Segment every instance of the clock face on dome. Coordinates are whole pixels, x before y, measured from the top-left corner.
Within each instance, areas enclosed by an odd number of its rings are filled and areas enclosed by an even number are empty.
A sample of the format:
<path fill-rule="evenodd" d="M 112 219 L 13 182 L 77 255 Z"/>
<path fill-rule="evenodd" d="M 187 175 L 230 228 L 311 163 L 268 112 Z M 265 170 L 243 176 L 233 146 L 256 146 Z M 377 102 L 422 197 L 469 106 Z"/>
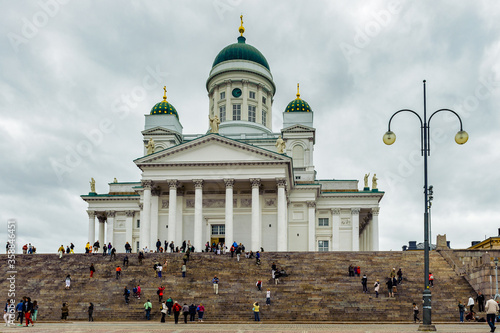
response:
<path fill-rule="evenodd" d="M 242 93 L 241 89 L 237 88 L 236 88 L 232 90 L 232 95 L 236 98 L 240 97 L 242 94 Z"/>

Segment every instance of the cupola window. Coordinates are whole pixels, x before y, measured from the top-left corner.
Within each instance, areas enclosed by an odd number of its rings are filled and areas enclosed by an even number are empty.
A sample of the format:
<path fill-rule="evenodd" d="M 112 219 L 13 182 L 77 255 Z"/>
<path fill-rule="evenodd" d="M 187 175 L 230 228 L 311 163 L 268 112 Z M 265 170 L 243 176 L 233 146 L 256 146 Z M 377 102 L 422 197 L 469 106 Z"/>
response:
<path fill-rule="evenodd" d="M 233 120 L 241 120 L 241 104 L 233 104 Z"/>
<path fill-rule="evenodd" d="M 220 92 L 220 99 L 223 100 L 227 97 L 225 97 L 225 92 Z"/>
<path fill-rule="evenodd" d="M 226 121 L 226 106 L 224 105 L 219 107 L 219 117 L 221 122 L 222 122 Z"/>
<path fill-rule="evenodd" d="M 255 122 L 256 122 L 256 107 L 254 106 L 248 106 L 248 121 Z"/>
<path fill-rule="evenodd" d="M 255 92 L 251 91 L 249 93 L 249 98 L 251 99 L 255 99 L 256 97 L 254 96 L 256 96 Z"/>

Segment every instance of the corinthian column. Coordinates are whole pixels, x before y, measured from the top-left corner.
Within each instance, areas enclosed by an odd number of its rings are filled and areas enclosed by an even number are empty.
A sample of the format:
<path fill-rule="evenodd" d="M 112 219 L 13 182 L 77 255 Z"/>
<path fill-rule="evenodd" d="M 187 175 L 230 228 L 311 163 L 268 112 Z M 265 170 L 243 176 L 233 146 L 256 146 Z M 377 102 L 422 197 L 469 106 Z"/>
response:
<path fill-rule="evenodd" d="M 91 247 L 92 247 L 94 242 L 95 242 L 95 212 L 93 211 L 87 211 L 89 218 L 88 238 L 88 242 L 89 242 Z"/>
<path fill-rule="evenodd" d="M 202 247 L 202 233 L 203 203 L 203 197 L 202 199 L 203 191 L 203 180 L 196 179 L 198 180 L 193 180 L 195 187 L 195 208 L 194 233 L 193 246 L 199 251 Z"/>
<path fill-rule="evenodd" d="M 379 224 L 378 220 L 379 212 L 379 207 L 374 207 L 373 209 L 372 207 L 371 236 L 372 246 L 371 250 L 374 251 L 379 251 Z"/>
<path fill-rule="evenodd" d="M 260 179 L 251 178 L 250 180 L 252 188 L 252 215 L 251 222 L 252 220 L 251 227 L 251 249 L 254 251 L 259 251 L 261 244 L 260 211 L 260 207 L 259 188 L 261 183 Z"/>
<path fill-rule="evenodd" d="M 140 232 L 140 246 L 143 248 L 148 247 L 148 249 L 151 249 L 151 241 L 150 237 L 151 223 L 151 196 L 152 180 L 143 180 L 142 185 L 144 189 L 143 198 L 143 208 L 141 217 Z"/>
<path fill-rule="evenodd" d="M 287 226 L 286 215 L 287 203 L 285 190 L 286 184 L 286 179 L 276 179 L 277 183 L 278 190 L 277 197 L 277 238 L 277 251 L 287 251 Z"/>
<path fill-rule="evenodd" d="M 176 238 L 177 228 L 177 188 L 179 184 L 177 180 L 168 180 L 169 188 L 169 200 L 168 229 L 168 233 L 167 240 L 174 241 L 174 245 L 178 245 L 180 241 Z"/>
<path fill-rule="evenodd" d="M 226 188 L 225 211 L 225 243 L 229 248 L 234 241 L 233 217 L 233 195 L 234 179 L 224 179 L 224 181 Z"/>
<path fill-rule="evenodd" d="M 98 239 L 99 241 L 102 248 L 103 243 L 104 245 L 105 243 L 106 245 L 104 236 L 105 230 L 105 226 L 106 216 L 104 215 L 100 215 L 99 217 L 98 215 L 99 225 Z"/>
<path fill-rule="evenodd" d="M 307 201 L 308 211 L 308 250 L 311 251 L 315 251 L 316 247 L 316 223 L 315 225 L 316 219 L 315 209 L 316 207 L 316 202 L 312 201 Z"/>
<path fill-rule="evenodd" d="M 114 211 L 108 211 L 106 212 L 107 218 L 107 226 L 106 235 L 107 240 L 106 243 L 110 243 L 114 246 L 115 246 L 114 241 L 114 221 L 116 212 Z"/>
<path fill-rule="evenodd" d="M 359 215 L 360 209 L 358 208 L 352 208 L 351 210 L 352 238 L 352 250 L 354 251 L 358 251 L 360 250 L 359 245 Z"/>

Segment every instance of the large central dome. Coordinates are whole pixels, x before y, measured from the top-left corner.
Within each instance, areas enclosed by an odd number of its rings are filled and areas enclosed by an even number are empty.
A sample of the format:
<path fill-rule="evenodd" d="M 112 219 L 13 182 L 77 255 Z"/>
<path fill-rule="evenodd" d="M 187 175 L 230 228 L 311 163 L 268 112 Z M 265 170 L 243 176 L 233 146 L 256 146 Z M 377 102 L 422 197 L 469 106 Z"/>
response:
<path fill-rule="evenodd" d="M 235 60 L 245 60 L 257 63 L 261 65 L 270 70 L 269 64 L 266 59 L 259 50 L 252 46 L 245 43 L 246 38 L 242 36 L 238 36 L 238 42 L 227 46 L 219 52 L 214 61 L 212 67 L 214 67 L 218 64 L 226 61 Z"/>

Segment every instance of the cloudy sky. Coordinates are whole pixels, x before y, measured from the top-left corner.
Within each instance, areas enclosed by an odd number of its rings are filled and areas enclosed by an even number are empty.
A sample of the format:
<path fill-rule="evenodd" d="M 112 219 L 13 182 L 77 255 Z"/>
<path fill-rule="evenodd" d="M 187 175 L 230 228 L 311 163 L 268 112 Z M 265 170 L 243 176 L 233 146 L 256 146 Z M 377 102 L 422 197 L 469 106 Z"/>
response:
<path fill-rule="evenodd" d="M 427 80 L 427 112 L 449 107 L 459 113 L 471 139 L 461 147 L 453 141 L 460 124 L 455 116 L 441 113 L 431 119 L 432 152 L 429 161 L 429 184 L 433 184 L 432 236 L 445 233 L 453 248 L 466 248 L 474 241 L 497 235 L 499 206 L 500 124 L 500 4 L 496 1 L 253 1 L 231 0 L 201 1 L 76 1 L 61 0 L 3 1 L 0 13 L 0 201 L 1 239 L 7 240 L 7 219 L 17 219 L 18 243 L 32 242 L 42 252 L 56 252 L 59 245 L 73 242 L 81 252 L 87 239 L 88 215 L 80 195 L 89 193 L 89 178 L 95 177 L 97 193 L 106 193 L 114 177 L 121 181 L 138 181 L 141 173 L 132 161 L 143 153 L 141 130 L 144 125 L 144 116 L 162 97 L 164 84 L 168 90 L 168 99 L 178 110 L 185 133 L 202 133 L 207 131 L 208 98 L 205 83 L 214 58 L 221 49 L 237 40 L 240 14 L 244 15 L 247 43 L 257 47 L 268 59 L 277 89 L 273 106 L 273 130 L 277 132 L 282 128 L 282 111 L 295 96 L 297 82 L 301 83 L 301 97 L 312 106 L 317 133 L 315 163 L 319 179 L 360 179 L 360 190 L 364 173 L 377 173 L 379 189 L 387 192 L 380 204 L 380 250 L 398 250 L 410 240 L 423 241 L 423 159 L 420 155 L 419 122 L 413 114 L 403 113 L 394 118 L 391 129 L 398 135 L 395 145 L 387 146 L 381 141 L 390 117 L 398 109 L 409 108 L 423 115 L 423 79 Z"/>

